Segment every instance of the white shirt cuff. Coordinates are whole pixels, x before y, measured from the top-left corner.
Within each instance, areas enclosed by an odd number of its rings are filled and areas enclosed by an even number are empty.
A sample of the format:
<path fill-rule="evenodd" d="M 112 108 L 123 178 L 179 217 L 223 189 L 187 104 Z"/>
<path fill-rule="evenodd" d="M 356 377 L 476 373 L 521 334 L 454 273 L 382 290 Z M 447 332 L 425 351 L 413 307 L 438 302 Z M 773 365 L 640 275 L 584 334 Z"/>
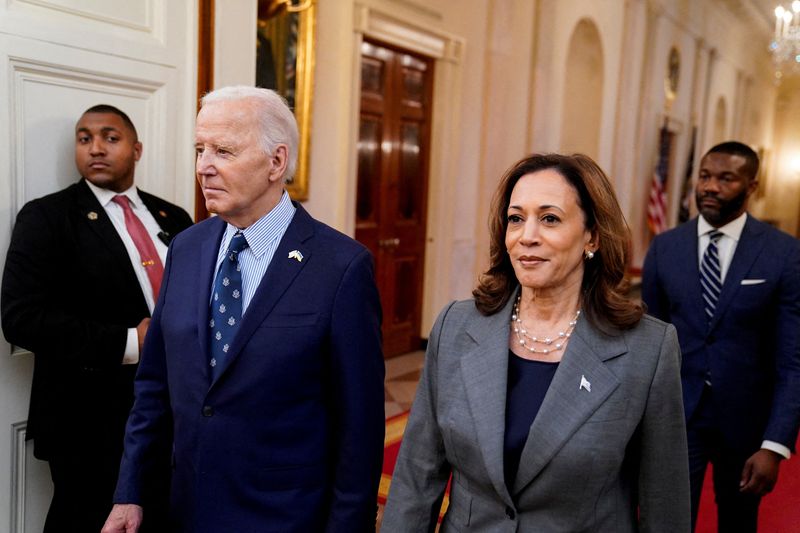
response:
<path fill-rule="evenodd" d="M 123 357 L 122 364 L 125 365 L 137 364 L 139 361 L 138 333 L 136 328 L 129 328 L 128 331 L 125 351 Z"/>
<path fill-rule="evenodd" d="M 777 453 L 782 456 L 786 459 L 790 459 L 791 455 L 790 449 L 783 445 L 773 441 L 764 440 L 761 446 L 762 449 L 766 449 Z"/>

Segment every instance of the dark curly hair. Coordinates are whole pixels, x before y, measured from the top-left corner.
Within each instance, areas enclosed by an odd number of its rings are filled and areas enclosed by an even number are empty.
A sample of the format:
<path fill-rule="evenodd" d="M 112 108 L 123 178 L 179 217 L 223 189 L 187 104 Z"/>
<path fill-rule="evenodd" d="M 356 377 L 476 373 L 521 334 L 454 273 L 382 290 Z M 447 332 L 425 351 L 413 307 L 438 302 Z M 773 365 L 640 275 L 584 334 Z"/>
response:
<path fill-rule="evenodd" d="M 581 300 L 584 315 L 594 325 L 604 330 L 609 326 L 625 329 L 635 326 L 644 314 L 642 305 L 626 296 L 628 283 L 624 276 L 629 257 L 630 232 L 611 185 L 603 170 L 590 158 L 584 155 L 534 154 L 519 161 L 506 172 L 495 193 L 490 213 L 490 268 L 481 276 L 473 294 L 477 309 L 484 315 L 494 314 L 503 308 L 516 290 L 518 282 L 505 246 L 505 239 L 508 222 L 507 212 L 512 192 L 519 179 L 528 174 L 551 168 L 564 177 L 577 194 L 579 206 L 584 214 L 586 228 L 595 234 L 599 247 L 593 258 L 585 262 Z"/>

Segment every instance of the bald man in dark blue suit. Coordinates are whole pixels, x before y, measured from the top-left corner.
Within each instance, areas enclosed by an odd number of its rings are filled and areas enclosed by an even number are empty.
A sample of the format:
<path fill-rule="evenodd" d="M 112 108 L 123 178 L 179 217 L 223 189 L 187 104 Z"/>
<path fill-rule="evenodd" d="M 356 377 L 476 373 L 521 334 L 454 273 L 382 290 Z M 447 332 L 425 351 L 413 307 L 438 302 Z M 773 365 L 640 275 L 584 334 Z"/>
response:
<path fill-rule="evenodd" d="M 174 241 L 167 260 L 161 295 L 152 320 L 135 385 L 136 399 L 127 427 L 125 447 L 113 509 L 103 532 L 135 532 L 148 509 L 141 507 L 142 489 L 149 475 L 150 453 L 174 432 L 171 513 L 171 532 L 332 532 L 353 533 L 374 531 L 384 436 L 383 362 L 380 329 L 381 312 L 370 253 L 365 247 L 312 218 L 299 204 L 290 201 L 283 184 L 296 165 L 297 130 L 293 115 L 279 95 L 266 89 L 235 87 L 218 90 L 204 97 L 196 128 L 197 174 L 209 211 L 220 215 L 201 223 Z M 243 315 L 231 312 L 240 300 Z M 227 317 L 222 324 L 218 312 Z"/>
<path fill-rule="evenodd" d="M 715 146 L 702 158 L 696 192 L 699 217 L 654 238 L 644 263 L 642 293 L 650 314 L 676 325 L 683 355 L 682 382 L 687 425 L 694 525 L 707 463 L 712 462 L 720 532 L 756 532 L 759 500 L 775 486 L 780 463 L 793 452 L 800 424 L 800 241 L 752 217 L 746 212 L 747 200 L 757 187 L 758 156 L 748 147 L 736 141 Z M 717 244 L 713 254 L 709 252 L 712 241 Z"/>

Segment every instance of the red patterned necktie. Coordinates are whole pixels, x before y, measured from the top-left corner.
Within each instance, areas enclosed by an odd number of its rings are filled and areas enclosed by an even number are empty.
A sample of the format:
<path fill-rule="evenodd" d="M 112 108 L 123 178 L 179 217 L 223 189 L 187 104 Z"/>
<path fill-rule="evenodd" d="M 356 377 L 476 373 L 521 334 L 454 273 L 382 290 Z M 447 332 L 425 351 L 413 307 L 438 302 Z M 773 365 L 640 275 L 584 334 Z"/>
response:
<path fill-rule="evenodd" d="M 128 197 L 123 195 L 117 195 L 113 199 L 123 210 L 126 228 L 139 253 L 142 266 L 144 266 L 150 282 L 153 294 L 154 301 L 157 300 L 163 275 L 163 265 L 153 242 L 144 225 L 141 221 L 134 213 L 130 206 Z"/>

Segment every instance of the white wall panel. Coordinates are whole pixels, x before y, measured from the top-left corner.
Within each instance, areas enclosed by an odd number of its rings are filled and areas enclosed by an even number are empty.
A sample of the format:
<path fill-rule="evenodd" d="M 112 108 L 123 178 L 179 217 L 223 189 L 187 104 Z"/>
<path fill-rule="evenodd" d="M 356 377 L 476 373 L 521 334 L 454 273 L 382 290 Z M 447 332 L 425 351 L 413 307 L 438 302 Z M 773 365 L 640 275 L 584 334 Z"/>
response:
<path fill-rule="evenodd" d="M 79 178 L 74 161 L 74 126 L 83 110 L 99 103 L 115 105 L 127 112 L 136 126 L 145 149 L 136 170 L 136 182 L 141 188 L 175 202 L 192 212 L 194 197 L 192 140 L 196 98 L 197 0 L 0 0 L 0 268 L 4 263 L 16 212 L 29 200 L 61 189 Z M 0 484 L 0 532 L 41 532 L 52 490 L 47 464 L 32 457 L 32 445 L 24 439 L 34 355 L 0 341 L 0 472 L 8 472 L 7 481 Z"/>
<path fill-rule="evenodd" d="M 15 0 L 23 10 L 25 5 L 38 6 L 74 16 L 90 19 L 121 26 L 125 26 L 136 30 L 148 32 L 152 31 L 153 8 L 157 0 L 144 0 L 121 2 L 116 2 L 105 0 Z"/>

